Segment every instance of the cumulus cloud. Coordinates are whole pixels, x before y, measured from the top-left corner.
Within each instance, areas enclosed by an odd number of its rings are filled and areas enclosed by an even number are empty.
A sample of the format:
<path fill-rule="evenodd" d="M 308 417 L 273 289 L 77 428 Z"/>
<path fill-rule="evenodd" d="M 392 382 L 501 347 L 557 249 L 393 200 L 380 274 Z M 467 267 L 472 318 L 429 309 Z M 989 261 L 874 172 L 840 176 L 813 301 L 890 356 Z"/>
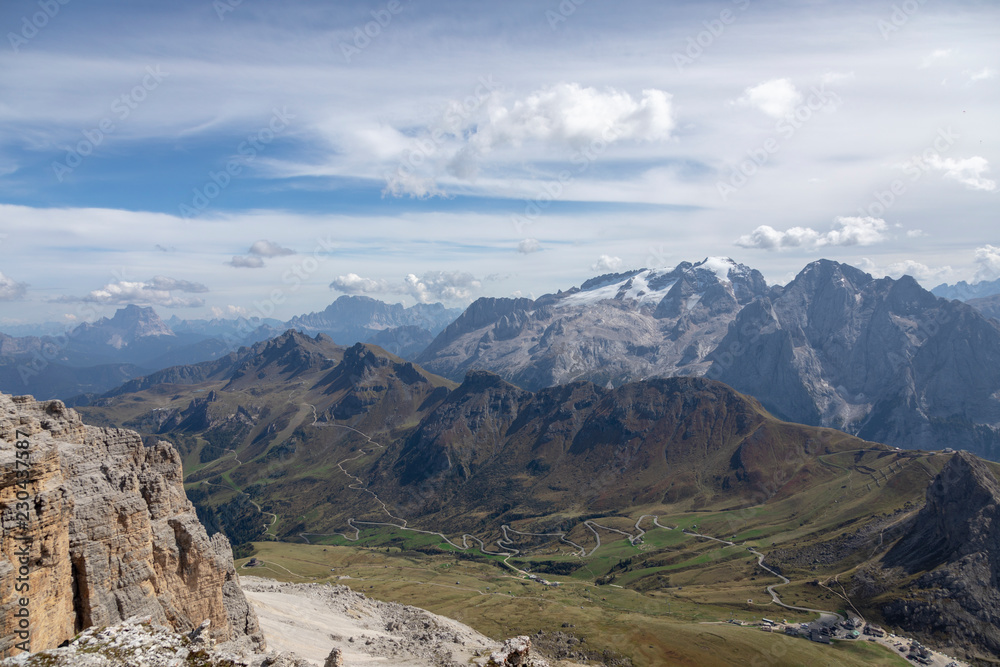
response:
<path fill-rule="evenodd" d="M 789 79 L 783 78 L 764 82 L 755 86 L 746 88 L 743 95 L 734 102 L 738 106 L 755 108 L 774 118 L 781 118 L 793 112 L 796 106 L 802 102 L 803 97 Z"/>
<path fill-rule="evenodd" d="M 975 250 L 975 261 L 978 266 L 974 280 L 977 282 L 994 280 L 1000 277 L 1000 247 L 990 245 L 986 245 Z"/>
<path fill-rule="evenodd" d="M 632 139 L 651 141 L 668 139 L 675 125 L 670 94 L 658 89 L 643 89 L 641 99 L 634 99 L 630 94 L 612 89 L 601 91 L 591 87 L 585 88 L 576 83 L 561 83 L 534 92 L 507 107 L 500 106 L 491 111 L 489 122 L 478 128 L 471 141 L 483 150 L 503 146 L 517 146 L 527 141 L 564 143 L 574 147 L 581 147 L 599 140 L 609 141 Z"/>
<path fill-rule="evenodd" d="M 601 255 L 597 262 L 591 266 L 591 269 L 595 271 L 602 271 L 611 272 L 616 271 L 622 266 L 622 258 L 610 256 L 605 254 L 606 255 Z"/>
<path fill-rule="evenodd" d="M 435 301 L 467 301 L 482 288 L 482 282 L 469 273 L 456 271 L 434 271 L 424 273 L 422 277 L 410 273 L 399 283 L 390 282 L 384 279 L 376 279 L 366 278 L 353 273 L 337 277 L 330 285 L 331 289 L 352 295 L 365 294 L 392 294 L 409 295 L 419 302 L 428 303 Z"/>
<path fill-rule="evenodd" d="M 978 156 L 963 159 L 943 158 L 938 155 L 934 155 L 925 161 L 932 168 L 942 172 L 944 178 L 954 180 L 965 185 L 970 189 L 986 191 L 994 191 L 996 187 L 996 182 L 982 175 L 990 170 L 989 163 L 985 158 Z"/>
<path fill-rule="evenodd" d="M 203 306 L 205 302 L 200 298 L 175 295 L 171 292 L 208 292 L 206 286 L 162 276 L 158 276 L 148 281 L 128 281 L 122 280 L 111 283 L 82 297 L 60 297 L 56 302 L 81 302 L 105 305 L 126 305 L 157 306 L 170 308 L 197 307 Z"/>
<path fill-rule="evenodd" d="M 263 268 L 265 264 L 262 258 L 257 256 L 233 256 L 229 262 L 226 262 L 227 265 L 237 268 Z"/>
<path fill-rule="evenodd" d="M 271 258 L 281 256 L 295 255 L 295 251 L 281 246 L 270 241 L 261 239 L 255 242 L 249 248 L 248 254 L 266 258 Z"/>
<path fill-rule="evenodd" d="M 414 274 L 409 274 L 404 281 L 408 293 L 423 304 L 434 300 L 463 301 L 470 299 L 481 287 L 481 282 L 468 273 L 455 271 L 426 272 L 420 279 Z"/>
<path fill-rule="evenodd" d="M 470 180 L 477 178 L 482 164 L 496 151 L 530 145 L 577 150 L 596 145 L 604 146 L 627 140 L 647 142 L 668 140 L 676 125 L 671 94 L 657 89 L 644 89 L 639 97 L 611 88 L 600 90 L 575 83 L 560 83 L 539 89 L 520 98 L 506 101 L 498 91 L 482 99 L 472 112 L 458 103 L 451 104 L 439 127 L 425 129 L 400 156 L 399 167 L 386 174 L 385 194 L 394 196 L 407 195 L 422 197 L 443 194 L 437 184 L 437 178 L 445 173 L 457 179 Z"/>
<path fill-rule="evenodd" d="M 24 297 L 26 293 L 27 285 L 13 280 L 0 272 L 0 301 L 11 301 L 20 299 Z"/>
<path fill-rule="evenodd" d="M 517 251 L 522 254 L 530 254 L 541 250 L 540 243 L 535 239 L 531 238 L 529 239 L 525 239 L 519 242 Z"/>
<path fill-rule="evenodd" d="M 392 292 L 392 291 L 387 281 L 364 278 L 354 273 L 336 277 L 330 284 L 330 288 L 343 293 L 351 295 Z"/>
<path fill-rule="evenodd" d="M 759 226 L 750 234 L 739 237 L 735 242 L 739 247 L 771 250 L 794 248 L 812 249 L 829 246 L 867 246 L 886 240 L 887 224 L 881 218 L 865 217 L 837 217 L 829 231 L 822 232 L 806 227 L 794 227 L 784 231 L 779 231 L 768 225 Z"/>

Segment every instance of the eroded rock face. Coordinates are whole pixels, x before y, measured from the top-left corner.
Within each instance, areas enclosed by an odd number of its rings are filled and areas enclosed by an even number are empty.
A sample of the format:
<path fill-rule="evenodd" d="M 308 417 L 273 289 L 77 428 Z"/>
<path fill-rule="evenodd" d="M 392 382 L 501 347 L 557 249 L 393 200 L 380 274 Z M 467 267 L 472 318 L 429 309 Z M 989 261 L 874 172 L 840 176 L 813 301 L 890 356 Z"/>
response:
<path fill-rule="evenodd" d="M 209 619 L 212 638 L 221 642 L 247 635 L 260 648 L 264 642 L 254 613 L 240 590 L 228 542 L 222 534 L 209 538 L 184 493 L 180 455 L 166 442 L 145 448 L 138 434 L 127 430 L 86 427 L 75 412 L 58 401 L 38 402 L 31 398 L 0 395 L 0 616 L 0 658 L 15 654 L 25 646 L 18 612 L 27 607 L 30 621 L 30 650 L 36 651 L 57 646 L 87 627 L 113 624 L 138 615 L 185 633 Z M 20 469 L 30 471 L 28 478 L 18 474 L 18 453 L 22 451 Z M 15 441 L 27 442 L 27 448 L 17 449 Z"/>
<path fill-rule="evenodd" d="M 883 602 L 881 612 L 887 622 L 902 628 L 928 642 L 950 648 L 976 664 L 997 664 L 1000 649 L 1000 484 L 986 464 L 965 452 L 955 454 L 927 489 L 927 503 L 916 515 L 909 529 L 874 568 L 868 568 L 861 583 L 880 582 L 884 588 L 903 585 L 902 594 L 891 599 L 875 598 Z M 854 594 L 857 598 L 865 596 L 856 583 Z"/>

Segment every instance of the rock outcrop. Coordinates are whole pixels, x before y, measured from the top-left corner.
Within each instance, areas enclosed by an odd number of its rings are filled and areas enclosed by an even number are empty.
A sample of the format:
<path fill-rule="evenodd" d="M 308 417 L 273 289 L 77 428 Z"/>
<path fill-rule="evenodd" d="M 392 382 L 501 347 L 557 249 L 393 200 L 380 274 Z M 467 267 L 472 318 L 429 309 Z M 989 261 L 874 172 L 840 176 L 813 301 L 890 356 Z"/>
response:
<path fill-rule="evenodd" d="M 874 568 L 868 567 L 856 578 L 854 595 L 858 595 L 860 584 L 879 583 L 890 594 L 872 599 L 868 606 L 877 606 L 888 623 L 931 643 L 947 646 L 977 664 L 1000 665 L 1000 526 L 1000 484 L 988 465 L 965 452 L 957 452 L 928 487 L 926 504 L 917 514 L 909 529 Z"/>
<path fill-rule="evenodd" d="M 138 615 L 185 633 L 209 619 L 212 639 L 224 641 L 247 635 L 258 648 L 264 643 L 254 613 L 240 590 L 228 541 L 221 533 L 209 538 L 184 493 L 181 460 L 176 450 L 165 441 L 146 448 L 136 432 L 85 426 L 76 413 L 58 401 L 38 402 L 28 396 L 12 397 L 0 394 L 0 618 L 0 658 L 27 648 L 36 651 L 57 646 L 87 627 L 110 625 Z"/>
<path fill-rule="evenodd" d="M 527 636 L 518 636 L 505 641 L 503 646 L 491 654 L 485 667 L 548 667 L 548 662 L 533 655 L 531 639 Z"/>

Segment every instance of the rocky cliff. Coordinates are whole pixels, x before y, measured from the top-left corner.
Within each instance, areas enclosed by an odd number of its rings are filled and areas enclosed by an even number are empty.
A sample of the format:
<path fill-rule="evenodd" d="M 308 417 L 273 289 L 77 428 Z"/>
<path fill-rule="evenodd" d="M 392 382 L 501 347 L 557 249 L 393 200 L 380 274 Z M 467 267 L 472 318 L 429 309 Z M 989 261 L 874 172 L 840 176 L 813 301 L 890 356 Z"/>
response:
<path fill-rule="evenodd" d="M 928 487 L 924 506 L 910 522 L 904 534 L 879 561 L 864 565 L 854 577 L 852 597 L 883 616 L 886 622 L 924 640 L 948 647 L 978 665 L 1000 665 L 1000 503 L 1000 482 L 984 462 L 965 452 L 957 452 Z"/>
<path fill-rule="evenodd" d="M 887 605 L 882 611 L 887 621 L 928 636 L 947 636 L 956 647 L 966 646 L 967 656 L 983 664 L 1000 664 L 1000 508 L 1000 484 L 984 463 L 964 452 L 957 453 L 928 488 L 926 505 L 918 515 L 913 530 L 895 545 L 883 561 L 887 567 L 900 568 L 908 574 L 925 571 L 912 586 L 908 595 Z"/>
<path fill-rule="evenodd" d="M 38 402 L 27 396 L 12 397 L 0 394 L 0 641 L 0 656 L 12 655 L 27 647 L 34 651 L 57 646 L 88 626 L 112 624 L 138 615 L 180 631 L 190 631 L 208 618 L 213 639 L 224 641 L 246 635 L 259 646 L 263 643 L 255 615 L 239 587 L 228 542 L 221 533 L 209 538 L 184 493 L 180 455 L 167 442 L 145 447 L 136 432 L 85 426 L 76 413 L 58 401 Z"/>
<path fill-rule="evenodd" d="M 877 279 L 853 267 L 821 259 L 807 266 L 791 283 L 743 309 L 712 356 L 713 364 L 706 374 L 758 399 L 774 414 L 791 421 L 839 428 L 863 438 L 911 449 L 963 448 L 988 458 L 1000 459 L 1000 330 L 968 305 L 936 298 L 909 277 Z"/>

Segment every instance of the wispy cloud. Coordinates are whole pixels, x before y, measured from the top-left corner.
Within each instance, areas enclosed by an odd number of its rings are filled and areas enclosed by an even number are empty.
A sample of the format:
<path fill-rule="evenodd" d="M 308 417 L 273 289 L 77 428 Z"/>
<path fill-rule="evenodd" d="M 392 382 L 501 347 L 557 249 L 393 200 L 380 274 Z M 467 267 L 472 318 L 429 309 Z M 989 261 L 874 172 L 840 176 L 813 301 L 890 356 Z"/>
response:
<path fill-rule="evenodd" d="M 943 173 L 943 177 L 966 185 L 969 189 L 987 191 L 995 191 L 997 182 L 982 175 L 990 170 L 989 162 L 981 156 L 975 156 L 964 159 L 943 158 L 938 155 L 933 155 L 926 160 L 926 164 Z"/>
<path fill-rule="evenodd" d="M 947 49 L 944 48 L 940 49 L 936 49 L 926 56 L 921 62 L 919 69 L 925 69 L 930 67 L 937 62 L 947 58 L 952 54 L 952 49 Z"/>

